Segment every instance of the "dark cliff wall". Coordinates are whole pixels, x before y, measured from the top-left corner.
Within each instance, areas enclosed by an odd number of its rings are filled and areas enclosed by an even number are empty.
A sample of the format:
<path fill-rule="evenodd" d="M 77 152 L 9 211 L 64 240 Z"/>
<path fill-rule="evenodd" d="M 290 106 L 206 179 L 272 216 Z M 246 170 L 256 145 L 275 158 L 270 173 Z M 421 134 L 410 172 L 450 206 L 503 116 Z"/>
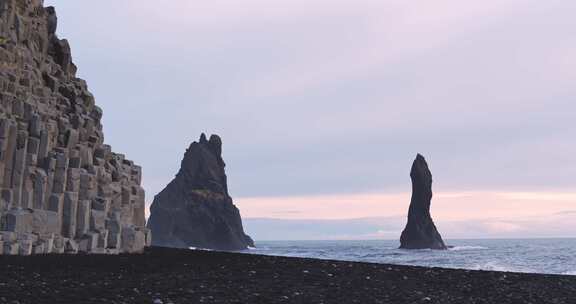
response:
<path fill-rule="evenodd" d="M 145 195 L 141 185 L 141 168 L 125 158 L 122 154 L 113 153 L 111 147 L 105 144 L 101 121 L 103 112 L 95 103 L 94 97 L 89 91 L 85 81 L 75 76 L 77 67 L 73 64 L 69 42 L 56 37 L 57 17 L 53 7 L 44 8 L 41 0 L 0 0 L 0 236 L 0 254 L 17 254 L 77 252 L 109 253 L 141 251 L 151 235 L 145 227 Z"/>

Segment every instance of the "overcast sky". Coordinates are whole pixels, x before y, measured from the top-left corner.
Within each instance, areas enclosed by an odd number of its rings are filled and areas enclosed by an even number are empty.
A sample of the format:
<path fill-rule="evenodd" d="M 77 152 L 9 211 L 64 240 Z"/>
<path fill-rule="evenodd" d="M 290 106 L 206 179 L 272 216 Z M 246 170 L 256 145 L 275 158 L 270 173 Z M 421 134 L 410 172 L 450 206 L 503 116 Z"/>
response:
<path fill-rule="evenodd" d="M 567 0 L 487 0 L 483 1 L 441 0 L 222 0 L 200 1 L 117 0 L 81 1 L 47 0 L 45 4 L 57 6 L 60 37 L 70 39 L 75 63 L 103 110 L 106 142 L 144 167 L 144 184 L 150 201 L 175 175 L 186 147 L 203 132 L 222 135 L 231 192 L 245 217 L 332 219 L 373 216 L 403 216 L 409 200 L 411 162 L 418 151 L 427 157 L 435 178 L 436 204 L 457 210 L 453 214 L 474 210 L 479 219 L 513 209 L 506 195 L 523 195 L 527 205 L 526 219 L 533 214 L 548 216 L 576 209 L 576 122 L 576 1 Z M 356 212 L 339 212 L 333 197 L 345 197 Z M 467 200 L 441 200 L 453 196 L 474 197 Z M 457 218 L 448 213 L 438 221 Z M 376 194 L 369 203 L 364 197 Z"/>

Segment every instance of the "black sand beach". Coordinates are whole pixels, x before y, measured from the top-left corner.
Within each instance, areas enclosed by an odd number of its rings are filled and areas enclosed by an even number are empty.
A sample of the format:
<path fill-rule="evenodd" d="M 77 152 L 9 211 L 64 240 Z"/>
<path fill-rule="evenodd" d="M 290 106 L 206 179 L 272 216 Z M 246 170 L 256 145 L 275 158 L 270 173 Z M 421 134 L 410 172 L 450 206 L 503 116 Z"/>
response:
<path fill-rule="evenodd" d="M 576 303 L 576 277 L 568 276 L 525 274 L 428 268 L 262 256 L 243 254 L 151 248 L 141 255 L 99 256 L 71 256 L 53 255 L 28 257 L 0 256 L 0 303 L 175 303 L 417 303 L 483 303 L 487 304 L 528 303 L 538 304 L 551 303 Z"/>

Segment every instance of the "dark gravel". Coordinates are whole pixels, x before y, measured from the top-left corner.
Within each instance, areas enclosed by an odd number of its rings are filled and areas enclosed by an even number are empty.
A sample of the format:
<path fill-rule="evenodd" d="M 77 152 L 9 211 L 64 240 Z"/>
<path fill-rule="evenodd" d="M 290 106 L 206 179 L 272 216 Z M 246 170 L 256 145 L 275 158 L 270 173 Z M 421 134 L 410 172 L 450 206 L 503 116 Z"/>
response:
<path fill-rule="evenodd" d="M 101 256 L 70 256 L 0 257 L 0 303 L 164 303 L 318 303 L 453 303 L 517 304 L 576 303 L 576 276 L 562 276 L 456 270 L 290 258 L 249 255 L 244 254 L 152 248 L 141 255 Z"/>

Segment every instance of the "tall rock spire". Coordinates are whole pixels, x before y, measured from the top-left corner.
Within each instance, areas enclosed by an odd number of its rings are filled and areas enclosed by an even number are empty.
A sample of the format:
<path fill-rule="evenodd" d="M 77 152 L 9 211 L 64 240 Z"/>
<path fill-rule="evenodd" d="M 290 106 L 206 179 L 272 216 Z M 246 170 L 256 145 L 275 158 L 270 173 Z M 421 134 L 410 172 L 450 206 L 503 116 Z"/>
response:
<path fill-rule="evenodd" d="M 447 248 L 431 217 L 430 208 L 432 196 L 432 175 L 425 159 L 422 155 L 418 154 L 412 166 L 410 175 L 412 182 L 412 197 L 409 209 L 408 221 L 400 240 L 402 249 L 445 249 Z"/>
<path fill-rule="evenodd" d="M 244 233 L 240 214 L 228 193 L 227 178 L 225 172 L 225 164 L 222 158 L 222 141 L 219 136 L 213 135 L 207 140 L 205 134 L 201 134 L 199 142 L 192 143 L 186 152 L 182 161 L 180 169 L 175 178 L 155 198 L 151 208 L 151 213 L 148 225 L 154 235 L 153 246 L 186 248 L 192 247 L 222 250 L 240 250 L 254 245 L 252 239 Z"/>

